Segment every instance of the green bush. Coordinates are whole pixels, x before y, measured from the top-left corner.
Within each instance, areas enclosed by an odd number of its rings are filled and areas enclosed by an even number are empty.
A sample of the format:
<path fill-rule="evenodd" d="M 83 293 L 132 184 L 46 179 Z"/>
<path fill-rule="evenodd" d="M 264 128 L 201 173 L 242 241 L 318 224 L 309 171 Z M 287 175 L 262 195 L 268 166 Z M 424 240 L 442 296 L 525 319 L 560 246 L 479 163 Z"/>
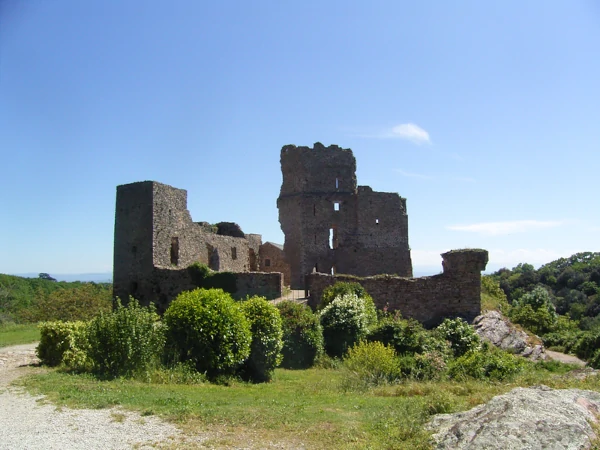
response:
<path fill-rule="evenodd" d="M 528 330 L 538 335 L 542 335 L 551 331 L 554 327 L 556 323 L 556 315 L 554 315 L 547 309 L 543 307 L 535 310 L 530 304 L 519 305 L 512 307 L 510 313 L 510 318 L 513 322 L 521 325 Z"/>
<path fill-rule="evenodd" d="M 250 354 L 250 346 L 252 338 L 250 326 L 239 304 L 234 301 L 229 294 L 220 289 L 198 289 L 179 294 L 166 311 L 163 318 L 167 328 L 167 360 L 171 362 L 180 362 L 191 361 L 197 370 L 212 379 L 233 374 L 243 363 Z"/>
<path fill-rule="evenodd" d="M 461 318 L 450 319 L 446 318 L 436 329 L 441 338 L 448 341 L 455 357 L 458 357 L 463 355 L 469 351 L 478 349 L 480 345 L 480 339 L 473 327 Z"/>
<path fill-rule="evenodd" d="M 37 355 L 42 363 L 49 366 L 56 366 L 62 363 L 66 353 L 70 359 L 75 355 L 85 354 L 86 337 L 87 323 L 80 321 L 75 322 L 43 322 L 39 324 L 40 334 L 40 341 L 36 349 Z"/>
<path fill-rule="evenodd" d="M 116 307 L 112 312 L 102 314 L 91 321 L 88 328 L 88 337 L 90 344 L 88 355 L 93 365 L 93 370 L 98 374 L 105 377 L 116 377 L 123 376 L 128 377 L 145 374 L 157 363 L 162 353 L 164 345 L 164 329 L 152 304 L 150 307 L 141 307 L 136 299 L 131 298 L 126 306 L 122 306 L 117 298 Z"/>
<path fill-rule="evenodd" d="M 283 336 L 282 361 L 281 366 L 288 369 L 305 369 L 313 366 L 318 358 L 323 354 L 323 333 L 318 316 L 314 314 L 308 306 L 290 301 L 284 301 L 276 305 L 280 313 L 282 320 Z"/>
<path fill-rule="evenodd" d="M 237 291 L 237 278 L 234 272 L 225 272 L 227 271 L 216 272 L 212 271 L 207 265 L 197 262 L 187 267 L 187 269 L 193 282 L 198 288 L 211 289 L 211 288 L 224 290 L 224 291 L 232 294 Z"/>
<path fill-rule="evenodd" d="M 449 376 L 454 379 L 459 379 L 471 378 L 480 379 L 503 380 L 510 378 L 522 371 L 527 363 L 521 358 L 499 349 L 490 345 L 486 341 L 480 350 L 473 350 L 454 360 L 449 365 Z"/>
<path fill-rule="evenodd" d="M 412 354 L 405 354 L 399 358 L 399 364 L 401 375 L 404 378 L 415 380 L 432 380 L 439 379 L 445 373 L 447 366 L 446 362 L 447 354 L 434 350 L 423 353 Z"/>
<path fill-rule="evenodd" d="M 368 385 L 376 385 L 396 381 L 400 376 L 400 371 L 399 364 L 396 353 L 392 347 L 386 346 L 380 342 L 371 342 L 361 341 L 348 349 L 348 351 L 344 359 L 344 366 L 351 372 L 352 376 L 356 376 L 359 380 Z"/>
<path fill-rule="evenodd" d="M 25 321 L 29 322 L 52 321 L 67 321 L 72 322 L 89 320 L 101 313 L 110 311 L 112 308 L 112 290 L 106 288 L 102 285 L 91 283 L 85 283 L 78 286 L 55 290 L 46 294 L 42 292 L 38 293 L 39 299 L 35 304 L 20 313 L 20 318 Z"/>
<path fill-rule="evenodd" d="M 242 309 L 250 324 L 252 338 L 249 357 L 244 363 L 242 369 L 242 373 L 244 377 L 256 382 L 263 382 L 270 381 L 274 370 L 280 363 L 282 358 L 280 352 L 283 346 L 282 335 L 282 320 L 278 309 L 267 301 L 264 297 L 255 296 L 246 300 L 242 304 Z"/>
<path fill-rule="evenodd" d="M 449 353 L 448 343 L 443 339 L 441 339 L 424 329 L 421 323 L 413 319 L 405 319 L 394 317 L 385 317 L 368 333 L 367 341 L 378 341 L 393 347 L 398 355 L 408 354 L 423 353 L 431 351 L 438 351 L 445 354 Z"/>
<path fill-rule="evenodd" d="M 331 356 L 336 357 L 340 357 L 345 354 L 347 350 L 357 342 L 365 338 L 371 326 L 375 324 L 377 320 L 377 316 L 375 308 L 372 302 L 358 297 L 355 293 L 348 293 L 336 298 L 320 312 L 320 319 L 323 331 L 326 352 Z"/>
<path fill-rule="evenodd" d="M 317 307 L 317 310 L 321 310 L 336 298 L 341 297 L 346 294 L 354 294 L 358 297 L 366 300 L 372 302 L 372 299 L 361 284 L 357 282 L 336 282 L 336 283 L 325 288 L 322 293 L 320 303 Z"/>

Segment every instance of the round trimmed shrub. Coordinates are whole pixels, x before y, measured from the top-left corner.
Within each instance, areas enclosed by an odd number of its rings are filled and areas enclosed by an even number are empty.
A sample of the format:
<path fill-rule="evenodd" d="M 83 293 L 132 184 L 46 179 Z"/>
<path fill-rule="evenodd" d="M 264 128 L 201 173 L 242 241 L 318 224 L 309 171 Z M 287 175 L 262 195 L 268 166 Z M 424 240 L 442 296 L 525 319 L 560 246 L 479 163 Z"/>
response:
<path fill-rule="evenodd" d="M 221 289 L 197 289 L 179 294 L 166 311 L 163 319 L 167 327 L 167 359 L 173 362 L 181 362 L 190 361 L 199 372 L 204 373 L 210 378 L 215 378 L 221 375 L 231 375 L 239 368 L 250 354 L 251 332 L 249 323 L 244 314 L 240 305 Z"/>
<path fill-rule="evenodd" d="M 256 296 L 246 300 L 242 304 L 242 309 L 250 324 L 252 338 L 249 357 L 244 363 L 242 370 L 242 375 L 246 378 L 256 382 L 263 382 L 270 381 L 272 377 L 274 369 L 278 366 L 281 361 L 281 350 L 283 345 L 282 336 L 282 320 L 278 309 L 263 297 Z"/>
<path fill-rule="evenodd" d="M 281 366 L 288 369 L 303 369 L 312 367 L 323 352 L 323 333 L 318 316 L 314 314 L 308 306 L 290 301 L 283 301 L 276 305 L 282 318 L 283 338 L 283 347 L 281 352 L 283 357 Z"/>
<path fill-rule="evenodd" d="M 320 316 L 321 326 L 322 324 L 326 353 L 333 357 L 340 357 L 345 354 L 348 349 L 366 336 L 371 326 L 376 323 L 377 319 L 376 311 L 372 301 L 366 301 L 360 298 L 354 293 L 347 293 L 335 299 L 321 311 Z"/>
<path fill-rule="evenodd" d="M 42 363 L 49 366 L 56 366 L 64 362 L 65 354 L 82 351 L 86 341 L 87 323 L 82 321 L 70 322 L 43 322 L 38 325 L 40 332 L 40 341 L 36 349 L 37 355 Z"/>
<path fill-rule="evenodd" d="M 87 327 L 88 348 L 87 353 L 95 371 L 100 375 L 109 377 L 132 376 L 147 372 L 152 366 L 157 364 L 164 348 L 164 329 L 159 321 L 159 317 L 155 310 L 154 305 L 147 307 L 140 306 L 137 300 L 130 298 L 128 305 L 123 307 L 118 299 L 115 309 L 111 312 L 103 313 L 92 320 Z"/>

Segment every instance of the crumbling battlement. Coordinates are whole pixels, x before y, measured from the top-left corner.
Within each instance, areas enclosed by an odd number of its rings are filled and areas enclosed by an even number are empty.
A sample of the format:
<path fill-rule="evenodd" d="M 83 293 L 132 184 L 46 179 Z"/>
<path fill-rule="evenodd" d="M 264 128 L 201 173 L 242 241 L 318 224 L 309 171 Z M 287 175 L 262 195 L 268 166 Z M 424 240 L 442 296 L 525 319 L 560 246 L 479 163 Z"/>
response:
<path fill-rule="evenodd" d="M 480 298 L 481 292 L 481 271 L 485 270 L 488 259 L 488 251 L 480 249 L 467 249 L 465 250 L 455 250 L 442 254 L 444 270 L 442 274 L 427 277 L 407 278 L 386 275 L 374 276 L 365 278 L 343 275 L 335 276 L 317 273 L 307 274 L 307 284 L 310 291 L 309 305 L 314 308 L 319 304 L 323 290 L 338 281 L 346 281 L 359 282 L 372 297 L 378 309 L 386 308 L 390 311 L 398 311 L 406 318 L 413 318 L 429 326 L 438 325 L 445 317 L 462 317 L 470 322 L 480 314 L 481 306 Z"/>
<path fill-rule="evenodd" d="M 187 191 L 153 181 L 144 181 L 117 186 L 115 225 L 113 294 L 124 300 L 132 296 L 144 304 L 153 303 L 163 307 L 186 287 L 191 287 L 186 270 L 189 265 L 197 262 L 205 264 L 215 271 L 229 271 L 237 274 L 257 271 L 259 250 L 263 240 L 259 234 L 244 234 L 236 224 L 223 222 L 216 229 L 205 222 L 193 222 L 187 207 Z M 245 279 L 238 287 L 239 292 L 246 292 L 251 285 L 257 289 L 249 292 L 264 295 L 268 290 L 270 298 L 282 289 L 275 287 L 281 284 L 281 277 L 273 279 L 274 274 L 257 274 L 248 281 L 241 274 L 237 280 Z"/>
<path fill-rule="evenodd" d="M 376 192 L 367 186 L 357 186 L 356 175 L 356 161 L 351 150 L 332 145 L 328 147 L 316 142 L 313 148 L 288 145 L 282 148 L 280 157 L 283 180 L 277 204 L 279 211 L 279 220 L 285 236 L 284 252 L 291 269 L 291 286 L 296 289 L 304 288 L 305 275 L 312 272 L 352 274 L 362 276 L 391 273 L 403 276 L 412 276 L 412 266 L 408 241 L 408 217 L 406 211 L 406 200 L 395 193 Z"/>

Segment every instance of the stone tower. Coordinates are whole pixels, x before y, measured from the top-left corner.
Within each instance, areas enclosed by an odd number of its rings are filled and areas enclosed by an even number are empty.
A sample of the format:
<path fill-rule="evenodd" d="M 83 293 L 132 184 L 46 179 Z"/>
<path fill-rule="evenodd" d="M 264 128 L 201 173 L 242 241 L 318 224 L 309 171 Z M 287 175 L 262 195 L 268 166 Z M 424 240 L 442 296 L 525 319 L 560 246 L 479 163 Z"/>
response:
<path fill-rule="evenodd" d="M 316 142 L 313 148 L 288 145 L 281 149 L 281 164 L 283 180 L 278 200 L 279 220 L 285 236 L 284 252 L 291 269 L 291 288 L 301 289 L 305 287 L 304 276 L 312 272 L 353 274 L 360 276 L 367 276 L 386 273 L 407 277 L 412 277 L 412 266 L 408 241 L 408 221 L 406 211 L 406 200 L 395 193 L 374 192 L 369 186 L 356 186 L 356 161 L 351 150 L 332 145 L 328 147 Z"/>

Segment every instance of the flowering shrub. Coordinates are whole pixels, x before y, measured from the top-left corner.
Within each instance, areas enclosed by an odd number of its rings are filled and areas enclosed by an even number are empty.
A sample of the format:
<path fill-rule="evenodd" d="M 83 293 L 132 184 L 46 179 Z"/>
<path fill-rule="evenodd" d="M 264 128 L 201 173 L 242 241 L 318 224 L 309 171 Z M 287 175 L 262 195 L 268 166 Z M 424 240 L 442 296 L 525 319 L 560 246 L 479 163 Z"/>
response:
<path fill-rule="evenodd" d="M 473 327 L 461 318 L 450 319 L 446 318 L 437 328 L 436 331 L 441 337 L 449 342 L 455 357 L 461 356 L 471 350 L 477 350 L 480 346 L 480 339 Z"/>
<path fill-rule="evenodd" d="M 377 319 L 376 311 L 372 302 L 359 298 L 355 293 L 347 293 L 335 299 L 321 311 L 320 317 L 325 343 L 325 350 L 331 356 L 341 357 L 347 350 L 357 342 L 366 337 L 370 327 L 376 323 Z"/>

